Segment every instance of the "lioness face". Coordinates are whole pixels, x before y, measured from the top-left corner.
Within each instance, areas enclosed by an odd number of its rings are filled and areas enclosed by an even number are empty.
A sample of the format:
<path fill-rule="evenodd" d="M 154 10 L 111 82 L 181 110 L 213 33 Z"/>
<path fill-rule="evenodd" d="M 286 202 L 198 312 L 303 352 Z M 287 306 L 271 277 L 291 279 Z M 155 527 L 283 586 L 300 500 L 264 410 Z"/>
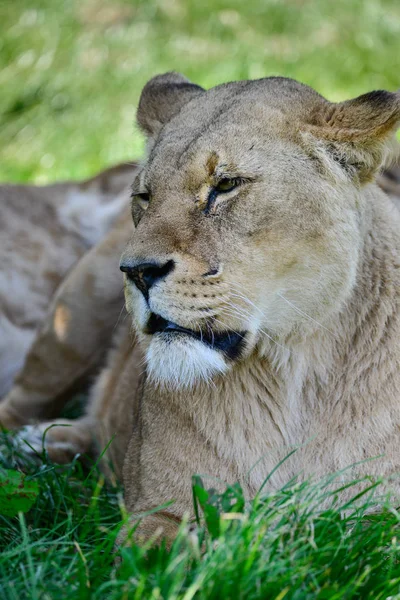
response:
<path fill-rule="evenodd" d="M 317 140 L 312 150 L 306 122 L 307 115 L 328 103 L 311 89 L 290 80 L 272 78 L 267 80 L 229 84 L 205 92 L 196 87 L 192 97 L 152 135 L 148 159 L 133 185 L 132 210 L 136 230 L 121 260 L 121 268 L 125 273 L 126 304 L 147 354 L 148 372 L 153 381 L 176 387 L 183 387 L 218 376 L 253 352 L 263 353 L 289 336 L 302 336 L 313 327 L 328 327 L 330 317 L 348 297 L 354 283 L 361 240 L 360 226 L 361 198 L 358 185 L 332 153 L 321 148 Z M 150 117 L 155 120 L 153 105 Z"/>

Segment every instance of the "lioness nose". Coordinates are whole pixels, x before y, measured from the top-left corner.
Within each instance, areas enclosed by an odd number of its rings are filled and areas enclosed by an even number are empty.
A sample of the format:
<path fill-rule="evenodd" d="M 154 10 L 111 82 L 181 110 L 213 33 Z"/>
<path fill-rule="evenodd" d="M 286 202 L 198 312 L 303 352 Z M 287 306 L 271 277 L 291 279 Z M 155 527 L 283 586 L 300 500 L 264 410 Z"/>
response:
<path fill-rule="evenodd" d="M 142 293 L 147 299 L 149 290 L 155 283 L 168 275 L 173 269 L 175 265 L 174 260 L 170 260 L 161 265 L 156 263 L 142 263 L 134 265 L 124 262 L 120 263 L 120 268 Z"/>

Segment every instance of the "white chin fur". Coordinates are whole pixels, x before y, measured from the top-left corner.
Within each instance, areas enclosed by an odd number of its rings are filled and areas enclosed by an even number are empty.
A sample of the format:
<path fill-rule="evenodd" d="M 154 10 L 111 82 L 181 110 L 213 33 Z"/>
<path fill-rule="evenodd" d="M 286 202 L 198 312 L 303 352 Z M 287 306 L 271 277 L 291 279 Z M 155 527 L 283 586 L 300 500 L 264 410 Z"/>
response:
<path fill-rule="evenodd" d="M 219 352 L 192 338 L 179 336 L 176 340 L 168 340 L 156 334 L 151 342 L 146 355 L 148 376 L 153 383 L 175 389 L 192 387 L 200 381 L 210 381 L 214 375 L 225 373 L 228 367 L 223 357 Z"/>

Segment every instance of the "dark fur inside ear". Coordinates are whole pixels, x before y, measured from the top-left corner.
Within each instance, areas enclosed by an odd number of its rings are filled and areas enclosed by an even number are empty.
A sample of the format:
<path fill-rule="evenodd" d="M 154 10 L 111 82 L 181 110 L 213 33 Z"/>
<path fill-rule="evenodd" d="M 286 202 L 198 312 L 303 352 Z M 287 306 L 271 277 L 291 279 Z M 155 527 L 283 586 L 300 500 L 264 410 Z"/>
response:
<path fill-rule="evenodd" d="M 163 125 L 179 112 L 181 108 L 193 98 L 204 92 L 203 88 L 189 82 L 186 78 L 179 74 L 174 72 L 156 76 L 145 85 L 140 98 L 137 114 L 137 121 L 139 126 L 146 135 L 153 136 L 158 134 Z"/>
<path fill-rule="evenodd" d="M 308 131 L 314 136 L 325 143 L 325 148 L 330 155 L 348 174 L 356 176 L 362 183 L 370 180 L 383 163 L 389 153 L 387 144 L 395 132 L 400 121 L 400 94 L 381 90 L 368 93 L 354 99 L 336 104 L 323 102 L 310 114 Z"/>

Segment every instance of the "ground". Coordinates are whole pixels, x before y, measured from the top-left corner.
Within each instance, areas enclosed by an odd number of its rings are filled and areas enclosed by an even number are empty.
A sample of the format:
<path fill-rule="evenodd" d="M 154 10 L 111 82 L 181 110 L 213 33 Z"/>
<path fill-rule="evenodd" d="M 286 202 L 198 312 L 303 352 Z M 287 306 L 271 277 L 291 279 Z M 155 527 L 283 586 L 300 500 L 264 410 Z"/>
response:
<path fill-rule="evenodd" d="M 202 0 L 118 0 L 21 0 L 0 2 L 0 181 L 36 182 L 85 177 L 114 162 L 139 158 L 144 144 L 134 125 L 135 108 L 142 86 L 153 74 L 176 69 L 206 88 L 228 80 L 276 75 L 292 76 L 316 88 L 331 100 L 341 100 L 377 88 L 399 88 L 400 58 L 400 9 L 398 0 L 337 0 L 333 3 L 316 0 Z M 65 467 L 56 467 L 43 455 L 32 460 L 9 433 L 0 438 L 0 483 L 16 471 L 26 474 L 24 485 L 35 490 L 33 508 L 22 507 L 18 515 L 8 514 L 0 492 L 0 597 L 6 600 L 75 598 L 189 600 L 193 598 L 282 600 L 370 598 L 374 600 L 400 598 L 400 574 L 399 513 L 386 500 L 380 503 L 378 515 L 366 517 L 364 509 L 351 504 L 344 512 L 339 505 L 321 513 L 321 496 L 328 494 L 324 482 L 313 484 L 289 482 L 287 487 L 274 494 L 266 487 L 252 504 L 244 504 L 238 487 L 219 497 L 205 491 L 197 480 L 194 494 L 199 505 L 199 528 L 190 534 L 184 528 L 171 551 L 132 547 L 121 550 L 119 567 L 115 567 L 114 542 L 125 517 L 121 487 L 105 483 L 96 465 L 76 461 Z M 367 493 L 360 502 L 369 506 L 374 501 Z M 371 493 L 379 494 L 379 483 L 371 483 Z"/>

